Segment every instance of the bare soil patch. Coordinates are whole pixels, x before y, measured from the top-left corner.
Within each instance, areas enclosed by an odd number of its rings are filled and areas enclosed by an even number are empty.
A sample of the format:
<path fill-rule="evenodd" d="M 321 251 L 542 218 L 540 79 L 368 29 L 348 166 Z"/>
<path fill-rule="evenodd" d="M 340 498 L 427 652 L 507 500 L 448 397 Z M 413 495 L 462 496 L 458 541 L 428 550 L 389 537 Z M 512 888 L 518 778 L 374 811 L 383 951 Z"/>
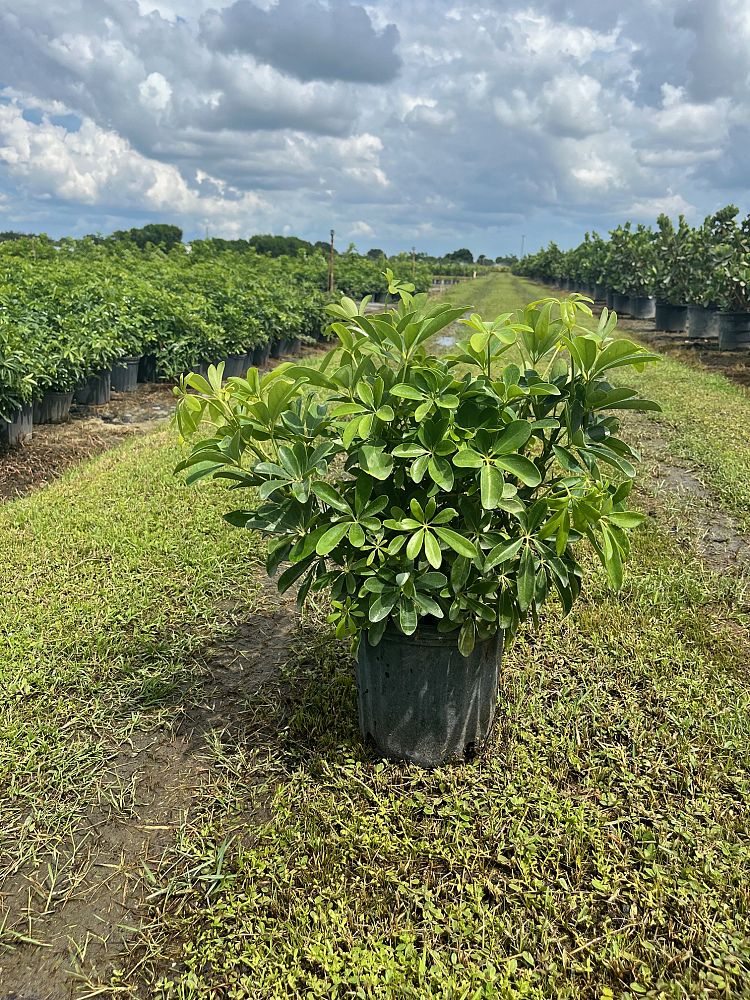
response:
<path fill-rule="evenodd" d="M 742 575 L 750 569 L 750 538 L 740 530 L 734 518 L 723 510 L 713 493 L 703 480 L 701 469 L 679 459 L 669 449 L 668 437 L 662 424 L 644 415 L 628 416 L 628 426 L 644 462 L 643 474 L 639 477 L 636 488 L 642 503 L 651 516 L 666 518 L 671 524 L 671 530 L 684 541 L 685 550 L 695 552 L 707 568 L 716 572 L 733 571 Z"/>
<path fill-rule="evenodd" d="M 141 384 L 133 393 L 114 393 L 109 404 L 99 407 L 73 406 L 69 422 L 34 426 L 32 440 L 23 447 L 0 453 L 0 499 L 13 499 L 56 479 L 68 469 L 113 447 L 125 439 L 152 429 L 156 421 L 167 419 L 175 407 L 170 384 Z"/>

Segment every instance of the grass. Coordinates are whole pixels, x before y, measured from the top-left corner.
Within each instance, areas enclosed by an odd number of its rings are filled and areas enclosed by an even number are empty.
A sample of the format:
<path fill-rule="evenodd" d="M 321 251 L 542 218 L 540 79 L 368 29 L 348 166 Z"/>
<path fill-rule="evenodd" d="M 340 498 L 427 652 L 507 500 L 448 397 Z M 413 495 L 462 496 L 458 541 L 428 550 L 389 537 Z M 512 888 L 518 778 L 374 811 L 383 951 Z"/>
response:
<path fill-rule="evenodd" d="M 204 772 L 178 821 L 151 855 L 126 948 L 107 981 L 108 995 L 174 1000 L 304 997 L 419 998 L 724 998 L 745 996 L 750 975 L 750 698 L 745 581 L 739 572 L 714 572 L 697 558 L 697 540 L 672 528 L 690 524 L 690 498 L 662 497 L 646 484 L 640 499 L 656 515 L 636 534 L 627 586 L 614 596 L 594 572 L 572 617 L 562 622 L 551 605 L 538 630 L 524 632 L 503 659 L 499 732 L 491 749 L 474 764 L 431 772 L 371 760 L 357 735 L 355 693 L 349 650 L 329 636 L 323 609 L 312 609 L 301 625 L 280 679 L 255 695 L 242 691 L 242 712 L 227 701 L 197 753 Z M 261 609 L 258 558 L 244 535 L 224 529 L 218 518 L 227 501 L 219 489 L 187 490 L 170 476 L 177 449 L 163 432 L 112 452 L 40 493 L 0 509 L 0 550 L 15 599 L 0 608 L 0 682 L 10 693 L 3 706 L 0 772 L 5 872 L 48 860 L 52 844 L 61 852 L 105 801 L 109 817 L 126 828 L 139 809 L 138 794 L 118 786 L 107 761 L 130 746 L 167 737 L 185 692 L 198 676 L 208 643 L 231 619 Z M 750 449 L 741 431 L 747 396 L 720 379 L 669 361 L 641 377 L 644 389 L 665 402 L 665 413 L 654 425 L 676 455 L 699 464 L 716 503 L 741 516 Z M 530 284 L 502 274 L 471 286 L 476 305 L 488 314 L 514 308 L 538 293 Z M 712 428 L 709 419 L 733 408 L 736 420 Z M 43 941 L 46 925 L 40 912 L 28 935 Z M 82 997 L 103 980 L 88 967 Z"/>
<path fill-rule="evenodd" d="M 171 474 L 179 453 L 171 434 L 161 430 L 108 453 L 45 490 L 0 507 L 0 543 L 6 583 L 0 610 L 0 788 L 0 830 L 3 834 L 0 877 L 8 878 L 72 838 L 92 803 L 117 803 L 120 814 L 127 814 L 117 770 L 106 766 L 136 730 L 154 730 L 203 654 L 207 641 L 229 621 L 229 604 L 218 610 L 220 592 L 246 608 L 260 591 L 253 572 L 259 558 L 220 521 L 223 498 L 218 490 L 190 491 Z"/>

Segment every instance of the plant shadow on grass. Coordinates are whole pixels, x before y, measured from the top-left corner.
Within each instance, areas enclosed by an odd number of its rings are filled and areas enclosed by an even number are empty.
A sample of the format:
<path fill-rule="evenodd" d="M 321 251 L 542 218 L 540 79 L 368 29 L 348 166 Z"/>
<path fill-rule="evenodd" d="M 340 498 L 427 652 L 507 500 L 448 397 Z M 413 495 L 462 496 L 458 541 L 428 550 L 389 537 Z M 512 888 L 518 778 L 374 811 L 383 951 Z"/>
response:
<path fill-rule="evenodd" d="M 366 759 L 368 755 L 360 737 L 357 721 L 357 697 L 352 654 L 349 644 L 333 638 L 326 623 L 314 612 L 299 619 L 296 607 L 291 602 L 273 610 L 251 615 L 207 655 L 203 681 L 194 703 L 186 706 L 177 732 L 197 749 L 218 733 L 225 746 L 238 745 L 257 752 L 264 748 L 283 758 L 288 768 L 311 767 L 314 772 L 316 760 L 327 756 Z"/>

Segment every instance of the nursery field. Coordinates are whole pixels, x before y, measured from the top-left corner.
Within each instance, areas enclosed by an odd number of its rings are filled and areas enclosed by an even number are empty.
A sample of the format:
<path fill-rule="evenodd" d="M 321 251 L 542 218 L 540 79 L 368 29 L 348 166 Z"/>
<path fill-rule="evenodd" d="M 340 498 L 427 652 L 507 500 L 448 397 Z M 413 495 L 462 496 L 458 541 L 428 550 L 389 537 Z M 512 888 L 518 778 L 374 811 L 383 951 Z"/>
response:
<path fill-rule="evenodd" d="M 644 455 L 634 502 L 648 517 L 635 533 L 625 587 L 614 595 L 596 569 L 570 618 L 549 603 L 537 629 L 522 631 L 502 659 L 500 721 L 493 744 L 474 762 L 435 771 L 373 761 L 359 737 L 350 647 L 332 636 L 323 600 L 303 613 L 265 581 L 261 539 L 228 527 L 220 515 L 233 505 L 219 484 L 188 488 L 172 471 L 184 451 L 164 423 L 65 473 L 56 483 L 0 506 L 0 548 L 5 584 L 0 615 L 0 998 L 142 997 L 157 1000 L 322 997 L 542 1000 L 548 998 L 727 998 L 747 996 L 750 971 L 750 640 L 747 587 L 750 562 L 750 400 L 745 387 L 668 357 L 630 379 L 665 412 L 626 417 L 627 437 Z M 517 308 L 547 291 L 526 278 L 500 273 L 449 289 L 447 301 L 470 304 L 486 317 Z"/>

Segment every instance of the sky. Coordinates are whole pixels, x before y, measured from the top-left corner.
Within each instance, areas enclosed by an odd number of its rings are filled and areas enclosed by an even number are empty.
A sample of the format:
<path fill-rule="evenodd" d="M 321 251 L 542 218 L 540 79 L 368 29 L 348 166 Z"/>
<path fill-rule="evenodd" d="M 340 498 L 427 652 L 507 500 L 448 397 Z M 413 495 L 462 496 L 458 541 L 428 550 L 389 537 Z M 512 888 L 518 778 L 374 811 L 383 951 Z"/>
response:
<path fill-rule="evenodd" d="M 557 0 L 473 2 L 458 0 L 180 0 L 0 0 L 0 228 L 78 236 L 159 221 L 180 224 L 187 236 L 239 237 L 268 232 L 325 240 L 333 227 L 338 245 L 441 253 L 463 246 L 492 257 L 536 248 L 552 238 L 564 247 L 576 244 L 587 230 L 605 231 L 624 220 L 653 222 L 659 212 L 684 213 L 693 224 L 730 201 L 750 211 L 750 2 L 746 0 Z"/>

